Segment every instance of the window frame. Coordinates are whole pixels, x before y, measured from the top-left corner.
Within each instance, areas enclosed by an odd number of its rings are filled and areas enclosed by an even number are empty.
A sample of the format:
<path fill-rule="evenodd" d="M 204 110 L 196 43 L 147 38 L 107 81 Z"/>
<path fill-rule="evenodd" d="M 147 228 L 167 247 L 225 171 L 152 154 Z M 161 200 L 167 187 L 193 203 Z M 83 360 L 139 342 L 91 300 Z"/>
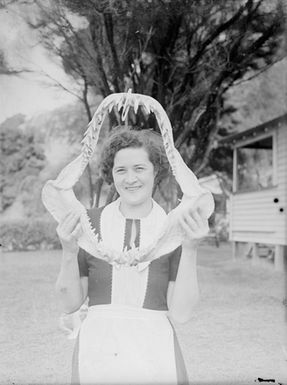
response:
<path fill-rule="evenodd" d="M 238 194 L 250 192 L 258 192 L 270 189 L 276 187 L 277 183 L 278 183 L 277 178 L 277 130 L 273 130 L 255 136 L 252 138 L 248 138 L 239 142 L 234 144 L 233 153 L 233 194 Z M 238 190 L 238 149 L 250 144 L 255 143 L 263 139 L 269 138 L 270 136 L 272 139 L 272 185 L 270 186 L 258 189 L 254 188 Z"/>

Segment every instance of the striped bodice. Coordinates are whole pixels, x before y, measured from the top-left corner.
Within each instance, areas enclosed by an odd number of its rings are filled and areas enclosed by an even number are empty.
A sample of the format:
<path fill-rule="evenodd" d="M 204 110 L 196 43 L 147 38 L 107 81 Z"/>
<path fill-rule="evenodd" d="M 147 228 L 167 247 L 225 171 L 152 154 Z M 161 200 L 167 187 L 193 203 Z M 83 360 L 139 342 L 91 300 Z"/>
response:
<path fill-rule="evenodd" d="M 88 277 L 88 288 L 89 306 L 103 304 L 115 304 L 132 306 L 155 310 L 167 310 L 167 292 L 169 281 L 175 281 L 181 252 L 181 248 L 178 248 L 172 252 L 150 262 L 143 262 L 136 266 L 114 266 L 103 260 L 93 256 L 81 249 L 78 256 L 80 275 Z M 166 215 L 162 208 L 155 201 L 151 212 L 147 217 L 140 219 L 131 219 L 123 217 L 119 209 L 119 200 L 105 207 L 98 209 L 92 209 L 87 212 L 96 231 L 104 242 L 116 250 L 130 248 L 132 242 L 137 247 L 146 247 L 157 236 Z"/>

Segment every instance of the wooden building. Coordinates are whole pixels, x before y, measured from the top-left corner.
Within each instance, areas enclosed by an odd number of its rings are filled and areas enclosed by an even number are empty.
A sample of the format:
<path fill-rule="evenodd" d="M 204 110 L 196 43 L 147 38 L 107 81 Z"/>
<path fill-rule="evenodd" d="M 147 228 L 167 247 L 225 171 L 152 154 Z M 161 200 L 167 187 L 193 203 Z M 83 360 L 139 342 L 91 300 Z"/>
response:
<path fill-rule="evenodd" d="M 261 244 L 272 245 L 273 249 L 275 266 L 276 270 L 282 270 L 287 251 L 287 114 L 280 117 L 242 132 L 229 136 L 220 142 L 233 147 L 233 192 L 231 198 L 230 239 L 233 243 L 233 252 L 235 256 L 243 253 L 247 246 L 252 249 L 252 257 L 254 261 L 259 260 L 259 248 Z"/>

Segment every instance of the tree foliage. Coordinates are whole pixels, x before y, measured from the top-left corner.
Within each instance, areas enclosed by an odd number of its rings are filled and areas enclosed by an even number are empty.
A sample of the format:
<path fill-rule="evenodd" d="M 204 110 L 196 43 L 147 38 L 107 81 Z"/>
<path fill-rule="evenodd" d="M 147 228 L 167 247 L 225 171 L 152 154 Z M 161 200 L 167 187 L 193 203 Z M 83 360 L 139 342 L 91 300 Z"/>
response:
<path fill-rule="evenodd" d="M 278 117 L 286 113 L 287 89 L 287 58 L 285 57 L 260 74 L 250 81 L 243 81 L 235 87 L 232 87 L 226 94 L 226 98 L 225 109 L 230 109 L 230 114 L 224 116 L 222 120 L 221 124 L 228 128 L 239 131 L 256 126 Z"/>
<path fill-rule="evenodd" d="M 166 110 L 172 123 L 175 142 L 186 162 L 198 176 L 206 174 L 207 170 L 225 169 L 229 172 L 232 159 L 227 149 L 217 149 L 218 138 L 227 132 L 222 124 L 224 116 L 234 111 L 233 107 L 225 103 L 228 96 L 227 91 L 243 79 L 256 76 L 274 63 L 283 53 L 278 49 L 282 45 L 283 19 L 283 7 L 280 0 L 271 3 L 267 0 L 114 0 L 67 0 L 53 1 L 35 0 L 38 10 L 28 22 L 34 28 L 38 31 L 42 42 L 51 53 L 60 59 L 66 72 L 71 75 L 80 88 L 79 98 L 85 107 L 88 120 L 92 118 L 91 96 L 98 95 L 106 96 L 114 92 L 123 92 L 131 88 L 133 92 L 150 95 L 159 101 Z M 154 118 L 141 112 L 136 116 L 130 112 L 127 123 L 146 128 L 153 127 L 158 130 Z M 110 116 L 112 125 L 121 123 L 119 112 L 113 110 Z M 91 191 L 92 187 L 90 168 L 88 168 Z M 102 181 L 96 184 L 101 189 Z"/>
<path fill-rule="evenodd" d="M 24 116 L 20 114 L 6 120 L 0 126 L 0 146 L 1 150 L 0 167 L 1 171 L 0 186 L 1 198 L 0 211 L 4 210 L 12 204 L 23 188 L 27 187 L 30 188 L 32 182 L 36 181 L 40 170 L 44 167 L 45 162 L 43 153 L 41 149 L 34 140 L 34 136 L 31 134 L 27 134 L 21 130 L 20 126 L 24 121 Z M 30 199 L 33 199 L 33 195 L 30 195 Z"/>
<path fill-rule="evenodd" d="M 106 96 L 113 92 L 122 92 L 130 88 L 135 92 L 151 95 L 160 102 L 167 111 L 172 123 L 176 143 L 187 163 L 199 174 L 208 163 L 209 156 L 220 127 L 218 122 L 224 111 L 223 99 L 227 90 L 243 77 L 263 70 L 275 60 L 283 25 L 283 12 L 280 1 L 254 0 L 241 1 L 225 0 L 122 0 L 63 0 L 59 2 L 42 3 L 38 1 L 41 18 L 40 24 L 42 36 L 47 46 L 61 58 L 66 71 L 82 84 L 82 100 L 86 103 L 89 119 L 91 115 L 88 100 L 88 91 Z M 145 116 L 140 116 L 141 122 L 131 115 L 131 123 L 149 127 L 153 122 Z M 75 24 L 73 18 L 76 14 L 79 18 Z"/>

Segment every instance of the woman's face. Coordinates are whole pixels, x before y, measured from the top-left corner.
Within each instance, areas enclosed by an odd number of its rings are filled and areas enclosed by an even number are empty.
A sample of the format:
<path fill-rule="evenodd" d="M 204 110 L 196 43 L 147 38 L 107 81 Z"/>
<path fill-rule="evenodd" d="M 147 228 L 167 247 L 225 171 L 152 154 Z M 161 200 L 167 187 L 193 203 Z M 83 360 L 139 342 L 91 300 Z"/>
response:
<path fill-rule="evenodd" d="M 123 202 L 128 205 L 137 206 L 146 203 L 151 197 L 153 188 L 155 173 L 154 167 L 149 158 L 147 151 L 143 148 L 126 148 L 118 151 L 115 156 L 114 161 L 114 165 L 112 171 L 113 178 L 115 187 Z"/>

